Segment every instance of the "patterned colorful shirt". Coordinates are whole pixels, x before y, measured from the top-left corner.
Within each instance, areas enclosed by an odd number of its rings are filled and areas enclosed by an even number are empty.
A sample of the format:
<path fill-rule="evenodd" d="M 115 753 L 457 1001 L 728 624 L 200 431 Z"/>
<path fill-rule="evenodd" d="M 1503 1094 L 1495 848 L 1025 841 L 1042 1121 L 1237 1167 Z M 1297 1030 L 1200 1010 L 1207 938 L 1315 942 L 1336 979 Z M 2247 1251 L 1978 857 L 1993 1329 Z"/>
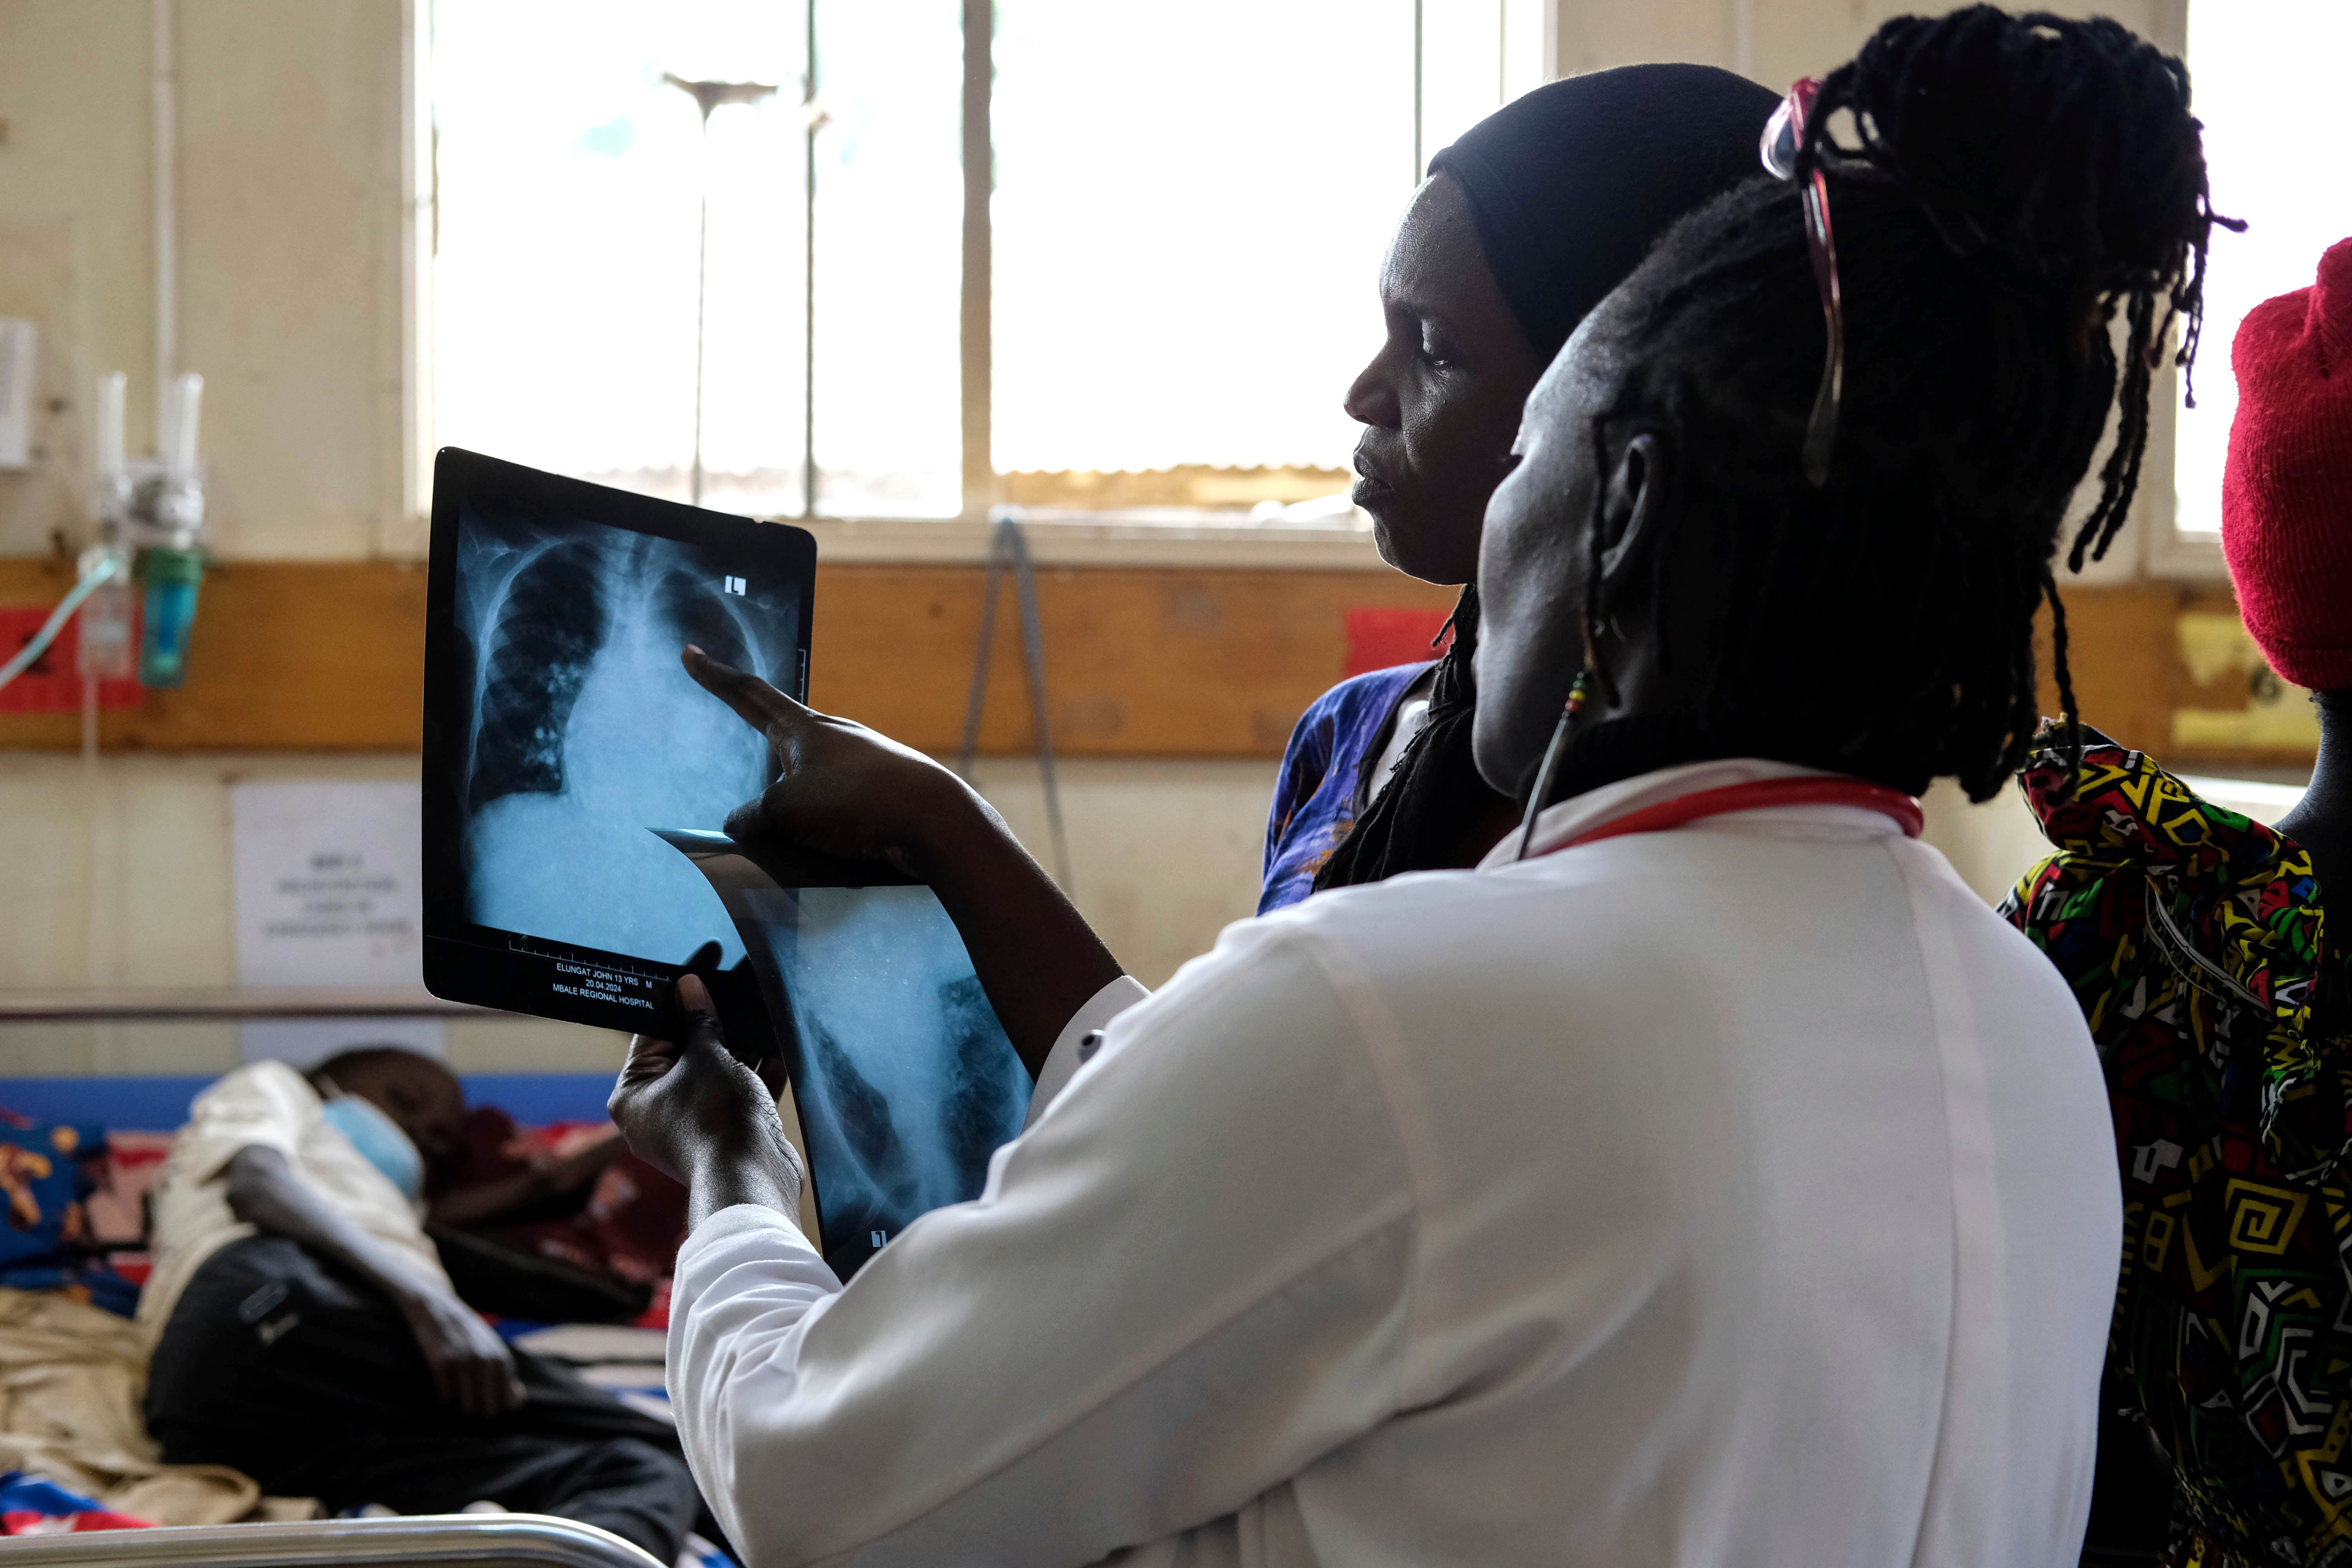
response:
<path fill-rule="evenodd" d="M 2136 1395 L 2173 1461 L 2182 1499 L 2167 1562 L 2180 1568 L 2345 1568 L 2352 1563 L 2352 1223 L 2342 1155 L 2352 1140 L 2352 1030 L 2343 1003 L 2352 973 L 2326 945 L 2321 895 L 2306 851 L 2271 829 L 2203 800 L 2146 756 L 2090 735 L 2077 773 L 2053 731 L 2043 731 L 2021 782 L 2057 854 L 2022 879 L 2002 910 L 2064 973 L 2085 1013 L 2108 1085 L 2125 1197 L 2125 1243 L 2109 1349 L 2110 1369 Z"/>
<path fill-rule="evenodd" d="M 1376 750 L 1402 694 L 1433 660 L 1371 671 L 1342 681 L 1316 700 L 1300 718 L 1287 744 L 1269 815 L 1259 915 L 1299 902 L 1312 893 L 1315 876 L 1354 823 L 1359 777 L 1366 758 Z"/>

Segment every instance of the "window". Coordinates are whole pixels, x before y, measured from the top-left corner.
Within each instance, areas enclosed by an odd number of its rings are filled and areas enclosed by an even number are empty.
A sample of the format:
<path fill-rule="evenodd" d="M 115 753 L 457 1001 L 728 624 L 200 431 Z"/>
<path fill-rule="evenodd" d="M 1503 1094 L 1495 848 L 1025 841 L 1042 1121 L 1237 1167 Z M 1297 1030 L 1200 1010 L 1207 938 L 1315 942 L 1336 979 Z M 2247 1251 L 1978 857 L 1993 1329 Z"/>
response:
<path fill-rule="evenodd" d="M 734 510 L 801 514 L 813 432 L 821 508 L 916 516 L 953 513 L 960 504 L 957 335 L 961 52 L 958 0 L 897 0 L 826 7 L 819 18 L 819 62 L 838 65 L 813 111 L 806 101 L 807 17 L 798 7 L 755 0 L 646 6 L 625 0 L 509 0 L 435 6 L 432 47 L 437 236 L 433 264 L 435 439 L 680 500 L 695 495 L 698 418 L 704 501 Z M 682 82 L 755 84 L 708 113 Z M 806 261 L 812 216 L 817 236 L 815 354 L 809 355 Z"/>
<path fill-rule="evenodd" d="M 1202 0 L 1181 9 L 1085 0 L 997 0 L 989 100 L 994 189 L 987 212 L 986 376 L 965 391 L 964 0 L 439 0 L 428 9 L 431 202 L 430 417 L 421 445 L 458 445 L 646 492 L 772 516 L 953 517 L 972 494 L 1038 506 L 1247 509 L 1343 491 L 1354 431 L 1339 400 L 1381 330 L 1373 290 L 1381 252 L 1428 155 L 1504 99 L 1542 79 L 1540 0 Z M 965 428 L 992 432 L 977 485 L 966 471 Z"/>
<path fill-rule="evenodd" d="M 2183 543 L 2218 542 L 2223 466 L 2237 399 L 2230 347 L 2247 311 L 2266 299 L 2312 284 L 2322 251 L 2352 233 L 2352 184 L 2337 173 L 2341 138 L 2338 75 L 2352 52 L 2352 7 L 2340 0 L 2268 0 L 2257 6 L 2233 0 L 2194 0 L 2189 8 L 2188 47 L 2196 113 L 2202 121 L 2213 204 L 2219 212 L 2250 223 L 2243 235 L 2216 229 L 2210 245 L 2203 341 L 2195 372 L 2196 408 L 2178 410 L 2175 438 L 2176 523 Z"/>

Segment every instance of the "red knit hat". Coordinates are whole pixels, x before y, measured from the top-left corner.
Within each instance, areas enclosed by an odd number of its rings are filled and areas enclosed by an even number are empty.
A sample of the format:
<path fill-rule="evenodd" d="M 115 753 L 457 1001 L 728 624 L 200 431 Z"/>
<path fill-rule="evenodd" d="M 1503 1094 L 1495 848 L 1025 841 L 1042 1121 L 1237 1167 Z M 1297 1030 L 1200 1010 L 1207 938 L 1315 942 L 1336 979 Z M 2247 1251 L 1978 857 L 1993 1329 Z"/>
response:
<path fill-rule="evenodd" d="M 2246 627 L 2277 675 L 2315 691 L 2352 688 L 2352 238 L 2326 251 L 2314 286 L 2269 300 L 2245 316 L 2231 352 L 2240 399 L 2230 439 L 2222 497 L 2222 542 Z"/>

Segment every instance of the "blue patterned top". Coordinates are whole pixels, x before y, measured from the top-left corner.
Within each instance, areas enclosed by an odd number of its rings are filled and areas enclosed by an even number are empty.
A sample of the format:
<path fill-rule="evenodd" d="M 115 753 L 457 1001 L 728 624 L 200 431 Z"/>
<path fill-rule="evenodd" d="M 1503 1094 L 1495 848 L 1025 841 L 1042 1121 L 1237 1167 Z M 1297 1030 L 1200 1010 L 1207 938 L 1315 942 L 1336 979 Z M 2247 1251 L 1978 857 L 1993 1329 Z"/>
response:
<path fill-rule="evenodd" d="M 1319 697 L 1303 714 L 1289 738 L 1269 814 L 1259 915 L 1302 901 L 1312 891 L 1315 876 L 1353 824 L 1360 775 L 1368 755 L 1377 748 L 1405 690 L 1435 662 L 1427 661 L 1373 671 L 1346 679 Z"/>

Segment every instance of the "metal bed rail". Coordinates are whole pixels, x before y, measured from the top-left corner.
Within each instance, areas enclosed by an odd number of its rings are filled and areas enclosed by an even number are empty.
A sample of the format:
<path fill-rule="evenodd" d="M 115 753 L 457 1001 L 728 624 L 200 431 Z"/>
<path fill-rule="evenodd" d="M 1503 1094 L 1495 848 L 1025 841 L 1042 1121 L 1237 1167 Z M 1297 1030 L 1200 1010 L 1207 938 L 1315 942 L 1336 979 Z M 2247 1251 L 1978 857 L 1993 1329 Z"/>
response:
<path fill-rule="evenodd" d="M 492 1010 L 442 1000 L 417 987 L 347 988 L 242 988 L 236 987 L 98 988 L 0 990 L 0 1024 L 76 1022 L 136 1022 L 398 1016 L 506 1016 Z"/>
<path fill-rule="evenodd" d="M 8 1568 L 669 1568 L 626 1541 L 596 1527 L 551 1516 L 523 1514 L 465 1514 L 128 1530 L 0 1538 L 0 1563 Z"/>

